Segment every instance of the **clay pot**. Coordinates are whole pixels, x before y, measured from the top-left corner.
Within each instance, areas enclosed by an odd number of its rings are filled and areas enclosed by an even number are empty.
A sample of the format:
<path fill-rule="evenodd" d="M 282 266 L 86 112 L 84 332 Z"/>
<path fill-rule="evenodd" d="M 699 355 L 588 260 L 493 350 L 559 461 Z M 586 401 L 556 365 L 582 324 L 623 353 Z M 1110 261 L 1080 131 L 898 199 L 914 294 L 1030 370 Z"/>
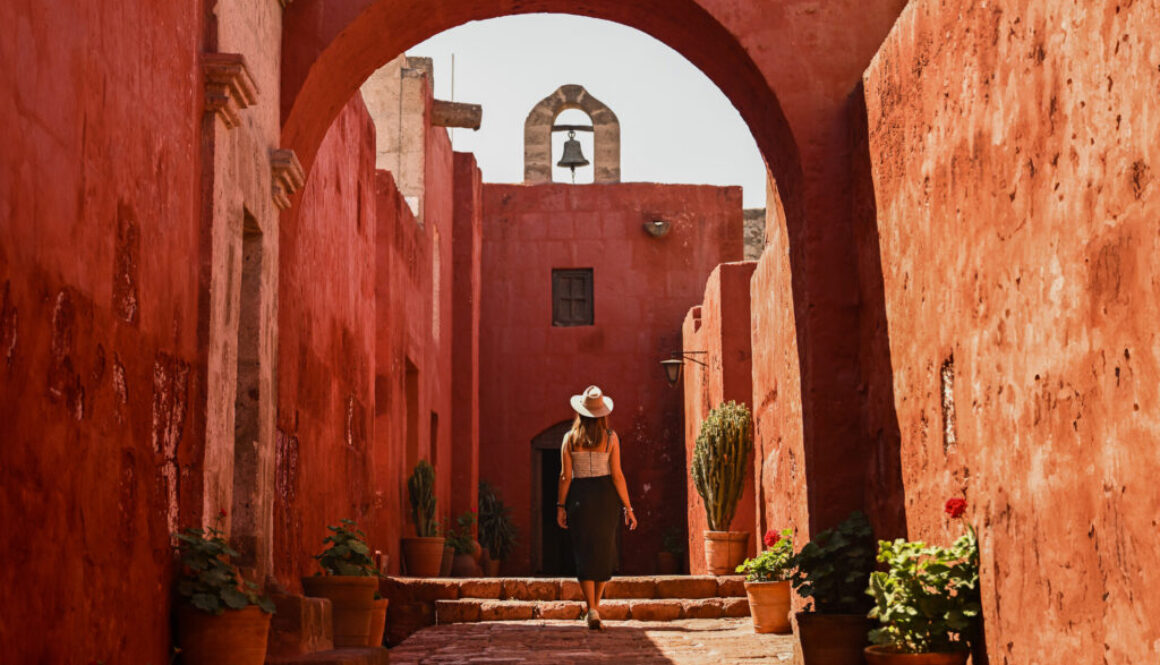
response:
<path fill-rule="evenodd" d="M 445 539 L 441 537 L 427 537 L 423 538 L 402 538 L 403 555 L 408 576 L 421 577 L 434 577 L 440 575 L 440 570 Z"/>
<path fill-rule="evenodd" d="M 749 536 L 749 532 L 739 531 L 715 531 L 705 530 L 704 535 L 705 558 L 709 574 L 720 575 L 734 574 L 737 566 L 741 564 L 745 558 Z"/>
<path fill-rule="evenodd" d="M 334 647 L 352 647 L 365 646 L 369 640 L 371 619 L 374 608 L 374 594 L 379 585 L 379 577 L 355 576 L 330 576 L 302 577 L 303 590 L 307 596 L 327 598 L 331 600 L 333 619 Z"/>
<path fill-rule="evenodd" d="M 471 542 L 472 548 L 471 555 L 474 561 L 480 561 L 482 554 L 483 549 L 481 545 L 478 540 L 472 540 Z"/>
<path fill-rule="evenodd" d="M 802 652 L 804 665 L 864 665 L 864 649 L 868 643 L 868 634 L 873 622 L 860 614 L 827 614 L 815 612 L 797 612 L 796 617 L 798 634 Z"/>
<path fill-rule="evenodd" d="M 444 546 L 439 573 L 439 577 L 450 577 L 452 565 L 453 565 L 454 549 L 450 546 Z"/>
<path fill-rule="evenodd" d="M 864 648 L 864 654 L 867 665 L 965 665 L 970 651 L 914 653 L 904 653 L 896 651 L 893 647 L 876 645 Z"/>
<path fill-rule="evenodd" d="M 499 577 L 499 571 L 502 560 L 498 559 L 491 559 L 489 558 L 484 566 L 483 574 L 487 577 Z"/>
<path fill-rule="evenodd" d="M 175 609 L 177 624 L 177 642 L 181 650 L 182 662 L 188 665 L 263 665 L 266 658 L 267 640 L 271 615 L 264 612 L 257 606 L 250 606 L 240 610 L 225 610 L 221 615 L 214 615 L 203 612 L 185 603 L 179 603 Z"/>
<path fill-rule="evenodd" d="M 765 582 L 754 582 L 746 581 L 744 584 L 756 633 L 770 633 L 787 634 L 793 631 L 789 620 L 790 604 L 790 585 L 789 581 Z"/>
<path fill-rule="evenodd" d="M 475 575 L 476 567 L 476 563 L 474 557 L 469 553 L 463 554 L 454 554 L 451 572 L 451 576 L 456 577 L 471 577 Z"/>
<path fill-rule="evenodd" d="M 375 599 L 371 616 L 370 629 L 366 646 L 376 647 L 383 645 L 383 638 L 385 630 L 389 599 L 385 598 Z"/>
<path fill-rule="evenodd" d="M 670 552 L 666 551 L 662 551 L 657 553 L 657 574 L 662 575 L 674 575 L 679 573 L 679 565 L 676 556 Z"/>

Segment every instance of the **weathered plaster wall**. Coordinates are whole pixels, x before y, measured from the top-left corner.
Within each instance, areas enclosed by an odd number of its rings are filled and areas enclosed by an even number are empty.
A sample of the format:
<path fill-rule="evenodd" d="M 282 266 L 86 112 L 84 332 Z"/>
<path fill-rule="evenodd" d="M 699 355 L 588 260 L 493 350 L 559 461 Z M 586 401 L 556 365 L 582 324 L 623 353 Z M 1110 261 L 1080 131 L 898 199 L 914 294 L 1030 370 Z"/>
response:
<path fill-rule="evenodd" d="M 750 279 L 756 266 L 753 261 L 720 264 L 709 276 L 701 305 L 692 308 L 686 316 L 682 330 L 683 350 L 705 352 L 689 356 L 705 363 L 706 368 L 689 361 L 685 361 L 683 380 L 685 435 L 685 460 L 691 460 L 701 425 L 711 409 L 727 401 L 742 403 L 752 409 L 752 362 L 750 324 Z M 704 502 L 696 490 L 687 464 L 687 547 L 690 574 L 707 574 L 703 532 L 708 529 Z M 755 489 L 760 474 L 754 473 L 745 478 L 745 487 L 728 530 L 750 532 L 747 554 L 753 556 L 761 546 L 762 532 L 757 531 L 757 503 Z"/>
<path fill-rule="evenodd" d="M 623 441 L 622 458 L 631 498 L 643 526 L 623 539 L 622 562 L 624 572 L 652 572 L 665 526 L 676 524 L 673 507 L 686 505 L 680 392 L 667 385 L 658 362 L 680 347 L 680 325 L 686 311 L 701 299 L 706 278 L 718 263 L 740 259 L 743 248 L 740 189 L 639 183 L 613 185 L 485 185 L 480 349 L 480 476 L 500 487 L 522 536 L 505 572 L 531 572 L 532 440 L 540 432 L 573 415 L 567 399 L 591 383 L 601 386 L 617 403 L 611 422 Z M 588 267 L 594 270 L 595 326 L 552 327 L 551 269 Z M 660 239 L 648 235 L 641 226 L 656 217 L 672 222 L 671 233 Z"/>
<path fill-rule="evenodd" d="M 380 549 L 386 544 L 386 524 L 373 499 L 385 481 L 376 475 L 373 460 L 384 451 L 373 424 L 375 349 L 375 318 L 376 223 L 391 223 L 389 218 L 376 222 L 374 128 L 359 96 L 355 95 L 330 129 L 300 200 L 298 216 L 281 228 L 281 264 L 279 284 L 279 366 L 275 561 L 280 581 L 296 589 L 298 577 L 319 570 L 311 556 L 321 550 L 327 527 L 343 518 L 355 519 L 368 534 L 371 546 Z"/>
<path fill-rule="evenodd" d="M 483 191 L 480 172 L 473 155 L 466 153 L 454 153 L 453 261 L 452 360 L 452 488 L 452 514 L 460 514 L 469 509 L 476 509 L 478 502 L 479 452 L 479 331 L 480 322 Z"/>
<path fill-rule="evenodd" d="M 909 535 L 945 544 L 961 531 L 942 517 L 942 503 L 949 495 L 965 496 L 971 505 L 965 520 L 979 528 L 988 657 L 992 663 L 1047 663 L 1064 654 L 1076 662 L 1143 663 L 1160 659 L 1157 537 L 1160 407 L 1157 388 L 1160 290 L 1157 169 L 1160 165 L 1160 118 L 1154 102 L 1160 89 L 1160 51 L 1155 43 L 1160 3 L 1073 3 L 1025 0 L 998 3 L 924 0 L 911 3 L 865 75 L 866 103 L 886 311 Z"/>
<path fill-rule="evenodd" d="M 200 2 L 149 3 L 129 0 L 123 3 L 2 3 L 0 17 L 0 125 L 4 154 L 0 164 L 0 543 L 4 563 L 0 575 L 6 598 L 0 613 L 0 662 L 11 663 L 165 662 L 169 659 L 170 526 L 201 521 L 202 412 L 194 405 L 205 397 L 195 369 L 199 361 L 198 263 L 202 260 L 198 229 L 199 179 L 198 129 L 202 105 L 197 59 L 202 30 Z M 125 15 L 142 16 L 141 22 L 125 22 Z"/>

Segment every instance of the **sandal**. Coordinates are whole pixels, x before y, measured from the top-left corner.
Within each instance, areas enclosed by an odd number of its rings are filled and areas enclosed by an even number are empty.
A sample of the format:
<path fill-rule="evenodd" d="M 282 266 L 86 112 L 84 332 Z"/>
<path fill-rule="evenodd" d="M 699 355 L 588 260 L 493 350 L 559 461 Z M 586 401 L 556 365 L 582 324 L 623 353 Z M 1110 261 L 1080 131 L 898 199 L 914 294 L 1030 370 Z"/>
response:
<path fill-rule="evenodd" d="M 601 621 L 598 610 L 590 609 L 587 614 L 587 625 L 590 630 L 603 630 Z"/>

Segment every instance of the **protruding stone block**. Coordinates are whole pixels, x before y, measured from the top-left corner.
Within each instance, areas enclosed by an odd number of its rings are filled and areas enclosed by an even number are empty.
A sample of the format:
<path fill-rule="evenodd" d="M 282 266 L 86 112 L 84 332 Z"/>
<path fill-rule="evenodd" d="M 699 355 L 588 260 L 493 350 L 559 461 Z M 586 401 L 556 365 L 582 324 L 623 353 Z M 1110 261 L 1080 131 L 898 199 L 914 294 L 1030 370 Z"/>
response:
<path fill-rule="evenodd" d="M 536 604 L 536 610 L 535 614 L 536 618 L 550 620 L 574 620 L 579 618 L 584 612 L 584 604 L 579 602 L 571 601 L 543 601 Z"/>
<path fill-rule="evenodd" d="M 457 600 L 439 600 L 435 602 L 435 615 L 437 624 L 462 623 L 479 621 L 481 614 L 481 602 L 473 599 L 461 599 Z"/>
<path fill-rule="evenodd" d="M 621 599 L 650 599 L 656 597 L 656 582 L 654 578 L 640 577 L 620 577 L 611 580 L 605 590 L 605 597 Z"/>
<path fill-rule="evenodd" d="M 503 582 L 499 579 L 470 579 L 459 582 L 459 597 L 464 598 L 499 599 L 503 597 Z"/>
<path fill-rule="evenodd" d="M 574 580 L 561 580 L 559 583 L 559 593 L 558 598 L 561 600 L 584 601 L 584 598 L 582 590 L 578 582 Z"/>
<path fill-rule="evenodd" d="M 477 130 L 481 127 L 482 113 L 482 105 L 439 100 L 434 100 L 430 112 L 432 126 L 457 127 Z"/>
<path fill-rule="evenodd" d="M 725 603 L 724 599 L 716 598 L 701 598 L 681 601 L 682 612 L 682 616 L 689 619 L 694 618 L 709 618 L 714 619 L 722 617 L 725 611 Z"/>
<path fill-rule="evenodd" d="M 601 602 L 601 606 L 600 613 L 602 620 L 627 620 L 630 615 L 629 601 L 620 600 L 606 600 Z"/>
<path fill-rule="evenodd" d="M 682 609 L 681 600 L 657 600 L 636 600 L 630 602 L 630 615 L 633 620 L 648 621 L 669 621 L 681 618 Z"/>
<path fill-rule="evenodd" d="M 729 617 L 741 617 L 750 616 L 750 608 L 747 598 L 726 598 L 722 599 L 724 606 L 724 616 Z"/>
<path fill-rule="evenodd" d="M 503 580 L 503 598 L 514 600 L 556 600 L 558 592 L 557 583 L 551 580 L 541 580 L 525 578 L 512 578 Z"/>
<path fill-rule="evenodd" d="M 746 592 L 744 586 L 744 577 L 739 575 L 734 576 L 722 576 L 717 578 L 717 591 L 716 595 L 723 598 L 730 597 L 746 597 Z"/>
<path fill-rule="evenodd" d="M 207 111 L 215 113 L 229 130 L 241 124 L 240 111 L 256 103 L 258 91 L 256 85 L 243 56 L 236 53 L 208 53 L 203 56 L 203 71 L 205 82 L 205 107 Z"/>
<path fill-rule="evenodd" d="M 515 621 L 530 620 L 534 618 L 535 607 L 534 603 L 503 601 L 481 601 L 480 606 L 480 621 Z"/>
<path fill-rule="evenodd" d="M 281 209 L 288 209 L 291 203 L 290 197 L 303 186 L 305 178 L 303 169 L 293 150 L 284 149 L 270 150 L 270 159 L 272 179 L 272 194 L 275 204 Z"/>
<path fill-rule="evenodd" d="M 268 654 L 274 656 L 290 656 L 325 651 L 333 649 L 333 625 L 331 600 L 324 598 L 316 598 L 285 594 L 272 594 L 276 607 L 276 612 L 271 619 L 267 650 Z"/>

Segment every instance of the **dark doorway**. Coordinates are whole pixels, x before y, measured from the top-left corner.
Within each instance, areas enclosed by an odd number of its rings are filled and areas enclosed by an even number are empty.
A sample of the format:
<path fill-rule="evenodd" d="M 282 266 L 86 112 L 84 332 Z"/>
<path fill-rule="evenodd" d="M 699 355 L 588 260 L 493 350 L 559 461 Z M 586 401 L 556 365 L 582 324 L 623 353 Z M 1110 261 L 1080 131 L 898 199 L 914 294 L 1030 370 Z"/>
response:
<path fill-rule="evenodd" d="M 575 575 L 575 565 L 570 534 L 566 529 L 561 529 L 556 522 L 556 504 L 558 489 L 558 481 L 561 470 L 561 460 L 559 450 L 539 450 L 541 477 L 541 527 L 542 541 L 541 545 L 542 557 L 541 573 L 545 575 L 570 577 Z"/>

